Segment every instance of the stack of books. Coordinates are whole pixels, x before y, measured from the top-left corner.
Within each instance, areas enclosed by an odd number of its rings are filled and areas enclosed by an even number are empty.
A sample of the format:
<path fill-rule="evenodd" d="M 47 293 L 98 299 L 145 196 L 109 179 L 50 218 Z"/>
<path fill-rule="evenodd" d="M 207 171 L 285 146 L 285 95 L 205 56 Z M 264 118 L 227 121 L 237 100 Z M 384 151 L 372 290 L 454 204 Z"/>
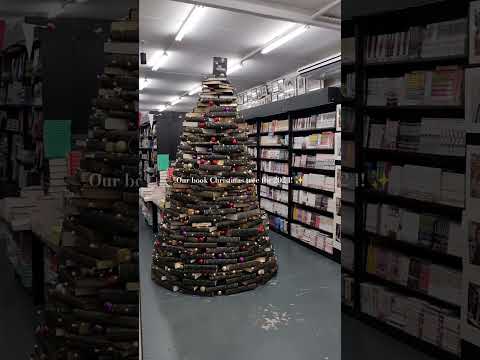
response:
<path fill-rule="evenodd" d="M 321 194 L 315 194 L 307 191 L 301 190 L 293 190 L 292 195 L 292 201 L 295 203 L 304 205 L 324 211 L 328 211 L 333 213 L 335 210 L 335 203 L 332 197 Z"/>
<path fill-rule="evenodd" d="M 412 26 L 406 31 L 384 34 L 378 34 L 367 36 L 365 55 L 367 63 L 384 62 L 391 62 L 401 60 L 436 57 L 441 57 L 465 55 L 467 31 L 467 18 L 453 20 L 430 24 L 423 26 Z"/>
<path fill-rule="evenodd" d="M 303 155 L 293 154 L 293 166 L 296 167 L 316 169 L 323 170 L 335 170 L 335 156 L 330 154 L 319 154 L 311 155 L 301 154 Z"/>
<path fill-rule="evenodd" d="M 285 218 L 288 218 L 288 206 L 282 203 L 263 198 L 260 198 L 260 208 L 265 210 L 271 213 L 279 215 Z"/>
<path fill-rule="evenodd" d="M 337 116 L 336 112 L 327 112 L 329 113 L 324 113 L 313 115 L 309 117 L 293 119 L 293 131 L 325 129 L 330 128 L 335 128 L 336 122 L 336 116 Z"/>
<path fill-rule="evenodd" d="M 291 235 L 296 238 L 318 249 L 330 254 L 333 254 L 333 239 L 330 237 L 317 231 L 302 226 L 298 224 L 291 224 Z"/>
<path fill-rule="evenodd" d="M 277 135 L 273 135 L 271 136 L 261 136 L 260 139 L 260 145 L 263 146 L 287 146 L 289 142 L 288 137 L 288 135 L 282 136 Z"/>
<path fill-rule="evenodd" d="M 372 106 L 396 106 L 400 105 L 405 106 L 425 105 L 454 106 L 461 105 L 463 98 L 462 90 L 463 88 L 463 69 L 458 66 L 438 66 L 435 70 L 429 71 L 415 71 L 407 73 L 402 77 L 386 78 L 368 78 L 367 84 L 367 105 Z"/>
<path fill-rule="evenodd" d="M 366 162 L 366 188 L 381 192 L 385 192 L 389 194 L 411 198 L 419 200 L 450 205 L 464 208 L 465 204 L 465 174 L 444 171 L 440 168 L 435 168 L 422 166 L 410 165 L 399 166 L 390 162 L 378 161 Z"/>
<path fill-rule="evenodd" d="M 261 157 L 262 159 L 283 160 L 288 160 L 288 156 L 289 154 L 288 150 L 278 149 L 261 149 Z"/>
<path fill-rule="evenodd" d="M 286 163 L 282 163 L 274 161 L 262 161 L 261 164 L 261 170 L 264 171 L 281 175 L 288 175 L 289 170 L 288 168 L 288 164 Z"/>
<path fill-rule="evenodd" d="M 274 132 L 288 131 L 289 129 L 289 121 L 288 119 L 286 120 L 274 120 L 270 122 L 265 122 L 261 123 L 261 132 L 276 133 Z"/>
<path fill-rule="evenodd" d="M 448 308 L 440 307 L 428 302 L 412 297 L 406 296 L 382 286 L 370 283 L 360 283 L 361 311 L 375 318 L 403 331 L 408 334 L 439 347 L 456 355 L 460 355 L 460 345 L 461 341 L 460 332 L 460 319 L 457 312 Z"/>
<path fill-rule="evenodd" d="M 302 137 L 294 137 L 293 148 L 296 149 L 315 149 L 324 150 L 333 149 L 334 145 L 335 133 L 333 132 L 324 132 L 319 134 L 312 134 L 308 136 Z"/>
<path fill-rule="evenodd" d="M 69 176 L 69 165 L 67 159 L 49 159 L 49 185 L 48 190 L 49 194 L 55 197 L 62 198 L 67 186 L 65 179 Z"/>
<path fill-rule="evenodd" d="M 305 173 L 298 173 L 295 177 L 295 183 L 302 186 L 310 188 L 324 190 L 333 192 L 335 187 L 335 179 L 334 177 L 321 174 Z"/>
<path fill-rule="evenodd" d="M 441 253 L 451 254 L 455 256 L 462 257 L 463 247 L 462 241 L 463 237 L 463 231 L 460 223 L 456 223 L 445 217 L 439 215 L 422 213 L 386 204 L 368 203 L 366 207 L 365 231 L 383 237 L 387 237 L 392 241 L 400 241 Z"/>
<path fill-rule="evenodd" d="M 325 231 L 331 233 L 334 231 L 333 226 L 333 219 L 329 217 L 325 216 L 306 210 L 298 208 L 294 206 L 293 211 L 293 219 L 302 223 L 308 225 L 317 229 Z"/>
<path fill-rule="evenodd" d="M 410 257 L 395 251 L 381 247 L 370 245 L 368 249 L 366 269 L 367 273 L 371 274 L 383 279 L 408 288 L 417 292 L 427 294 L 435 298 L 457 305 L 461 304 L 462 272 L 445 266 L 436 264 L 426 260 Z"/>
<path fill-rule="evenodd" d="M 262 185 L 260 188 L 260 196 L 268 198 L 272 200 L 273 200 L 284 203 L 288 203 L 288 191 L 281 190 Z"/>

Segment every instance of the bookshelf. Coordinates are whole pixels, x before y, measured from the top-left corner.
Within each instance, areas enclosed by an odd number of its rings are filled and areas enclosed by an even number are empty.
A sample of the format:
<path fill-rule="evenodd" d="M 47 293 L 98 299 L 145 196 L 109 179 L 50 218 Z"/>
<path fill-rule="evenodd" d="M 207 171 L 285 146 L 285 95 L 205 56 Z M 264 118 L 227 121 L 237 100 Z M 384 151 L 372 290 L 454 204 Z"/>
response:
<path fill-rule="evenodd" d="M 460 229 L 465 216 L 466 198 L 461 196 L 453 202 L 440 200 L 440 196 L 430 194 L 436 187 L 415 195 L 403 188 L 392 192 L 393 168 L 401 174 L 406 166 L 420 169 L 433 168 L 459 179 L 459 193 L 465 193 L 466 173 L 466 149 L 470 142 L 464 125 L 455 127 L 453 122 L 466 116 L 462 85 L 444 101 L 431 100 L 438 94 L 432 88 L 419 88 L 421 96 L 408 96 L 411 84 L 406 79 L 434 79 L 448 67 L 460 76 L 451 80 L 465 82 L 464 69 L 473 66 L 468 64 L 468 2 L 441 1 L 431 4 L 367 16 L 356 17 L 342 22 L 342 53 L 344 46 L 349 52 L 349 61 L 342 64 L 342 176 L 342 238 L 351 245 L 342 247 L 342 258 L 354 259 L 349 267 L 342 259 L 342 311 L 439 359 L 469 359 L 479 349 L 464 339 L 460 328 L 462 321 L 463 298 L 456 293 L 427 292 L 416 287 L 410 280 L 413 276 L 411 266 L 394 274 L 389 273 L 390 265 L 381 271 L 380 265 L 386 255 L 390 263 L 400 261 L 441 273 L 455 274 L 455 289 L 461 290 L 463 286 L 464 261 L 463 247 L 453 244 L 453 239 L 466 240 Z M 429 339 L 423 332 L 421 323 L 417 332 L 389 317 L 387 309 L 383 314 L 373 303 L 374 298 L 379 302 L 389 299 L 416 310 L 405 317 L 416 315 L 438 317 L 445 315 L 451 327 L 439 322 L 434 331 L 440 334 L 448 332 L 456 339 L 450 342 Z M 403 49 L 409 53 L 401 54 L 397 39 L 413 29 L 440 29 L 444 21 L 456 28 L 456 34 L 449 33 L 451 42 L 439 38 L 427 44 L 429 34 L 418 37 L 417 44 Z M 429 219 L 439 226 L 446 225 L 447 232 L 439 243 L 438 227 L 430 229 L 405 222 L 407 218 L 421 221 Z M 441 120 L 437 123 L 457 139 L 435 137 L 434 131 L 422 122 L 426 119 Z M 375 173 L 387 177 L 385 186 L 371 187 L 371 179 Z M 396 210 L 399 215 L 400 228 L 388 216 L 388 212 Z M 402 124 L 404 134 L 414 127 L 419 134 L 400 137 Z M 347 216 L 355 222 L 347 235 Z M 429 291 L 437 286 L 431 276 L 428 280 Z M 448 141 L 451 153 L 438 149 Z M 400 229 L 412 228 L 412 234 L 400 235 Z M 382 258 L 372 254 L 375 248 L 381 249 Z M 377 91 L 390 86 L 388 96 Z M 376 42 L 383 41 L 384 48 L 372 46 Z M 445 194 L 442 181 L 438 193 Z M 393 132 L 395 146 L 389 144 Z M 402 237 L 414 236 L 405 241 Z M 444 49 L 447 56 L 440 55 Z M 432 144 L 439 147 L 433 151 Z M 402 94 L 398 88 L 406 89 Z"/>
<path fill-rule="evenodd" d="M 257 164 L 258 193 L 261 207 L 270 217 L 270 229 L 340 263 L 341 241 L 336 235 L 336 228 L 340 226 L 340 218 L 337 213 L 336 199 L 340 197 L 339 189 L 335 187 L 336 175 L 336 167 L 341 164 L 335 157 L 335 133 L 341 131 L 337 126 L 337 109 L 340 93 L 338 88 L 329 87 L 288 99 L 240 111 L 249 128 L 250 152 Z M 321 164 L 322 168 L 315 168 L 303 163 L 295 165 L 295 157 L 315 159 L 314 165 Z M 262 144 L 262 138 L 270 138 L 278 144 Z M 269 182 L 277 176 L 286 182 Z M 320 148 L 316 144 L 323 146 L 325 139 L 328 149 Z M 322 154 L 325 158 L 316 158 L 317 154 Z M 308 178 L 312 181 L 324 181 L 321 183 L 309 182 Z M 318 235 L 312 238 L 312 234 Z"/>
<path fill-rule="evenodd" d="M 147 184 L 156 181 L 157 177 L 156 163 L 157 155 L 157 141 L 156 120 L 154 116 L 153 121 L 151 124 L 147 116 L 140 124 L 139 141 L 139 174 L 142 180 Z"/>

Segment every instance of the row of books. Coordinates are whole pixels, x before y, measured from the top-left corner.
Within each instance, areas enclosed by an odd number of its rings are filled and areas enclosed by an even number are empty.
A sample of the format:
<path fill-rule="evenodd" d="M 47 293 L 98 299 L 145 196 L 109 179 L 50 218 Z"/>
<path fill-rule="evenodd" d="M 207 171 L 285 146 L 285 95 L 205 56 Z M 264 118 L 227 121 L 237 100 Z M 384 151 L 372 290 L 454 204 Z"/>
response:
<path fill-rule="evenodd" d="M 461 105 L 463 100 L 463 69 L 458 66 L 439 66 L 435 70 L 429 71 L 415 71 L 407 73 L 401 77 L 387 78 L 389 77 L 375 78 L 369 78 L 367 81 L 367 105 L 374 106 L 404 106 L 427 105 L 450 106 Z"/>
<path fill-rule="evenodd" d="M 386 204 L 368 203 L 366 207 L 365 220 L 365 230 L 371 234 L 387 237 L 391 242 L 400 241 L 441 253 L 446 253 L 461 257 L 463 256 L 463 238 L 461 224 L 452 221 L 448 218 L 439 215 L 419 212 Z"/>
<path fill-rule="evenodd" d="M 353 307 L 354 303 L 354 289 L 355 279 L 351 276 L 347 274 L 343 273 L 341 275 L 341 295 L 342 303 L 348 306 Z M 343 247 L 342 249 L 342 256 L 343 254 Z"/>
<path fill-rule="evenodd" d="M 262 122 L 260 131 L 263 132 L 273 133 L 283 131 L 288 131 L 289 129 L 289 121 L 288 119 L 286 120 L 274 120 L 270 122 Z"/>
<path fill-rule="evenodd" d="M 325 216 L 306 210 L 299 208 L 294 206 L 293 211 L 293 219 L 300 222 L 315 228 L 321 230 L 328 232 L 333 233 L 333 229 L 334 225 L 333 218 Z"/>
<path fill-rule="evenodd" d="M 288 203 L 288 191 L 277 189 L 262 185 L 261 187 L 260 185 L 260 196 L 268 198 L 277 201 L 285 203 Z"/>
<path fill-rule="evenodd" d="M 347 269 L 353 272 L 355 267 L 354 268 L 355 260 L 355 245 L 353 241 L 348 238 L 342 238 L 341 264 L 343 268 Z"/>
<path fill-rule="evenodd" d="M 248 154 L 252 157 L 255 158 L 257 157 L 257 148 L 255 147 L 247 147 Z"/>
<path fill-rule="evenodd" d="M 341 147 L 342 154 L 341 158 L 342 162 L 342 166 L 353 168 L 356 166 L 356 160 L 355 153 L 356 145 L 354 141 L 344 140 L 342 140 Z"/>
<path fill-rule="evenodd" d="M 349 133 L 354 133 L 355 131 L 355 121 L 356 117 L 355 113 L 355 109 L 347 106 L 342 106 L 341 111 L 341 124 L 342 132 Z"/>
<path fill-rule="evenodd" d="M 283 160 L 288 160 L 289 154 L 288 150 L 280 149 L 271 149 L 263 148 L 265 149 L 261 149 L 261 157 L 262 159 Z"/>
<path fill-rule="evenodd" d="M 315 194 L 307 191 L 301 190 L 293 190 L 292 195 L 292 201 L 295 203 L 304 205 L 321 210 L 328 211 L 333 213 L 335 210 L 335 203 L 332 197 L 321 194 Z"/>
<path fill-rule="evenodd" d="M 366 269 L 367 273 L 397 284 L 420 293 L 427 294 L 434 298 L 448 302 L 455 305 L 461 305 L 462 276 L 461 272 L 445 266 L 433 263 L 431 261 L 407 256 L 399 252 L 381 247 L 370 245 L 368 249 Z"/>
<path fill-rule="evenodd" d="M 450 205 L 464 208 L 465 204 L 465 174 L 444 171 L 440 168 L 411 165 L 399 166 L 390 162 L 380 161 L 366 162 L 366 188 L 381 192 L 385 192 L 392 195 L 401 196 L 415 199 L 425 201 Z"/>
<path fill-rule="evenodd" d="M 333 239 L 326 235 L 314 230 L 306 228 L 298 224 L 291 224 L 291 236 L 292 236 L 318 249 L 330 254 L 333 254 Z"/>
<path fill-rule="evenodd" d="M 325 170 L 335 170 L 335 157 L 330 154 L 320 154 L 310 155 L 304 154 L 300 155 L 295 153 L 293 156 L 293 166 L 296 167 L 316 169 Z"/>
<path fill-rule="evenodd" d="M 336 124 L 336 116 L 337 116 L 336 112 L 327 112 L 329 113 L 324 113 L 313 115 L 309 117 L 293 119 L 293 131 L 306 130 L 322 129 L 329 128 L 335 128 Z"/>
<path fill-rule="evenodd" d="M 400 121 L 387 119 L 384 123 L 371 123 L 369 127 L 368 142 L 368 147 L 374 149 L 382 149 L 410 151 L 428 154 L 456 156 L 465 156 L 466 137 L 465 124 L 464 119 L 456 118 L 422 118 L 420 122 Z"/>
<path fill-rule="evenodd" d="M 294 178 L 295 183 L 302 186 L 310 188 L 324 190 L 333 192 L 335 188 L 335 179 L 334 177 L 321 174 L 305 173 L 297 173 Z"/>
<path fill-rule="evenodd" d="M 342 85 L 344 93 L 346 98 L 354 99 L 356 95 L 356 74 L 355 72 L 351 72 L 346 74 L 346 78 Z"/>
<path fill-rule="evenodd" d="M 287 163 L 283 163 L 274 161 L 261 161 L 261 170 L 264 171 L 281 175 L 288 175 L 289 167 Z"/>
<path fill-rule="evenodd" d="M 342 198 L 342 200 L 347 201 L 354 202 L 355 200 L 355 192 L 354 194 L 357 184 L 357 173 L 347 172 L 343 171 L 345 172 L 341 172 L 340 180 L 341 184 L 340 183 Z"/>
<path fill-rule="evenodd" d="M 282 203 L 263 198 L 260 198 L 260 208 L 261 208 L 271 213 L 279 215 L 285 218 L 288 218 L 288 206 Z"/>
<path fill-rule="evenodd" d="M 361 311 L 406 333 L 459 356 L 461 339 L 460 334 L 460 319 L 457 313 L 449 309 L 437 306 L 425 301 L 412 297 L 406 296 L 382 286 L 371 283 L 360 283 Z"/>
<path fill-rule="evenodd" d="M 269 226 L 270 228 L 280 232 L 287 233 L 288 233 L 288 221 L 285 219 L 280 217 L 274 216 L 269 216 Z"/>
<path fill-rule="evenodd" d="M 276 187 L 283 189 L 288 190 L 288 186 L 290 182 L 290 178 L 285 176 L 276 176 L 268 174 L 263 173 L 262 176 L 261 180 L 262 184 L 263 184 Z"/>
<path fill-rule="evenodd" d="M 256 123 L 250 124 L 246 123 L 246 128 L 248 135 L 256 135 L 257 131 L 257 125 Z"/>
<path fill-rule="evenodd" d="M 261 136 L 260 139 L 260 145 L 267 146 L 287 146 L 289 143 L 289 139 L 288 135 L 282 136 L 277 135 L 273 135 L 271 136 Z"/>
<path fill-rule="evenodd" d="M 406 31 L 384 34 L 377 34 L 366 36 L 366 43 L 365 54 L 366 62 L 386 62 L 400 60 L 437 57 L 443 57 L 465 55 L 466 51 L 467 25 L 467 18 L 463 18 L 454 20 L 430 24 L 423 26 L 412 26 Z"/>
<path fill-rule="evenodd" d="M 324 150 L 329 149 L 333 149 L 334 145 L 335 133 L 333 132 L 324 132 L 317 134 L 312 134 L 308 136 L 302 137 L 294 137 L 293 142 L 293 149 L 319 149 Z"/>

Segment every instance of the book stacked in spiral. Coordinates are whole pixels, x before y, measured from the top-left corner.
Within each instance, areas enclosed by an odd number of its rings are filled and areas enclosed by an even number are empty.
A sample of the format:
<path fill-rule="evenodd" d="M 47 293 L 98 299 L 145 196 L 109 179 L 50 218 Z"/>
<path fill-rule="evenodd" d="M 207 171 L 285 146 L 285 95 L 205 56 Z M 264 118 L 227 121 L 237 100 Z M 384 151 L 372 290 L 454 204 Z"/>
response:
<path fill-rule="evenodd" d="M 93 102 L 93 111 L 89 124 L 89 132 L 82 154 L 79 171 L 66 182 L 71 194 L 67 200 L 66 216 L 63 223 L 61 242 L 58 254 L 59 264 L 58 284 L 48 292 L 48 301 L 44 314 L 44 321 L 37 329 L 42 350 L 36 349 L 36 358 L 65 359 L 96 359 L 100 360 L 139 359 L 139 319 L 138 224 L 138 79 L 138 21 L 132 17 L 125 21 L 113 22 L 111 29 L 110 40 L 105 47 L 105 71 L 99 78 L 100 83 L 98 96 Z"/>
<path fill-rule="evenodd" d="M 277 272 L 277 259 L 268 235 L 268 222 L 264 213 L 260 210 L 256 190 L 255 165 L 247 151 L 248 138 L 246 128 L 239 125 L 236 100 L 233 87 L 225 77 L 212 77 L 203 82 L 203 88 L 195 110 L 187 115 L 183 126 L 184 130 L 166 199 L 166 207 L 163 214 L 164 220 L 154 245 L 152 268 L 152 279 L 164 288 L 189 294 L 205 296 L 228 295 L 254 289 L 259 285 L 267 282 Z"/>

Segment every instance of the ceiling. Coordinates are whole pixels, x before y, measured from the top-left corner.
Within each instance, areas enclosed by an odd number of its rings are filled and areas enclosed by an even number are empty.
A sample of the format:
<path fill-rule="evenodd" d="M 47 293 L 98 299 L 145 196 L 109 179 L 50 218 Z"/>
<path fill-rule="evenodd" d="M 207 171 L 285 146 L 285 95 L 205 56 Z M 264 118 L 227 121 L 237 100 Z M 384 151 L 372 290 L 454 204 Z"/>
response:
<path fill-rule="evenodd" d="M 250 10 L 262 5 L 261 9 L 271 9 L 272 15 L 279 9 L 288 11 L 288 14 L 297 14 L 310 17 L 333 0 L 296 0 L 294 9 L 289 0 L 243 0 L 241 9 L 232 9 L 230 5 L 239 2 L 231 0 L 194 1 L 194 3 L 208 3 L 217 6 L 207 8 L 193 31 L 185 36 L 182 42 L 173 41 L 176 33 L 193 5 L 179 1 L 163 0 L 140 0 L 140 39 L 144 42 L 141 49 L 147 53 L 147 59 L 157 50 L 168 50 L 168 59 L 160 69 L 154 72 L 147 66 L 141 66 L 141 75 L 152 81 L 140 96 L 140 110 L 152 110 L 171 101 L 199 84 L 203 78 L 212 72 L 212 58 L 216 56 L 227 57 L 230 64 L 235 63 L 254 50 L 260 48 L 296 24 L 283 20 L 273 19 L 264 13 L 262 16 L 252 15 Z M 307 32 L 266 55 L 257 54 L 247 61 L 242 69 L 229 76 L 237 91 L 241 91 L 294 71 L 298 68 L 340 51 L 340 31 L 312 26 Z M 197 95 L 183 98 L 181 102 L 168 109 L 175 111 L 189 111 L 194 107 Z M 340 17 L 340 3 L 322 15 Z M 247 7 L 248 11 L 243 11 L 243 6 Z"/>
<path fill-rule="evenodd" d="M 127 9 L 137 7 L 138 0 L 91 0 L 75 2 L 75 0 L 66 1 L 62 0 L 0 0 L 0 18 L 10 20 L 18 20 L 26 16 L 64 17 L 87 18 L 103 19 L 108 20 L 121 18 L 126 16 Z"/>

